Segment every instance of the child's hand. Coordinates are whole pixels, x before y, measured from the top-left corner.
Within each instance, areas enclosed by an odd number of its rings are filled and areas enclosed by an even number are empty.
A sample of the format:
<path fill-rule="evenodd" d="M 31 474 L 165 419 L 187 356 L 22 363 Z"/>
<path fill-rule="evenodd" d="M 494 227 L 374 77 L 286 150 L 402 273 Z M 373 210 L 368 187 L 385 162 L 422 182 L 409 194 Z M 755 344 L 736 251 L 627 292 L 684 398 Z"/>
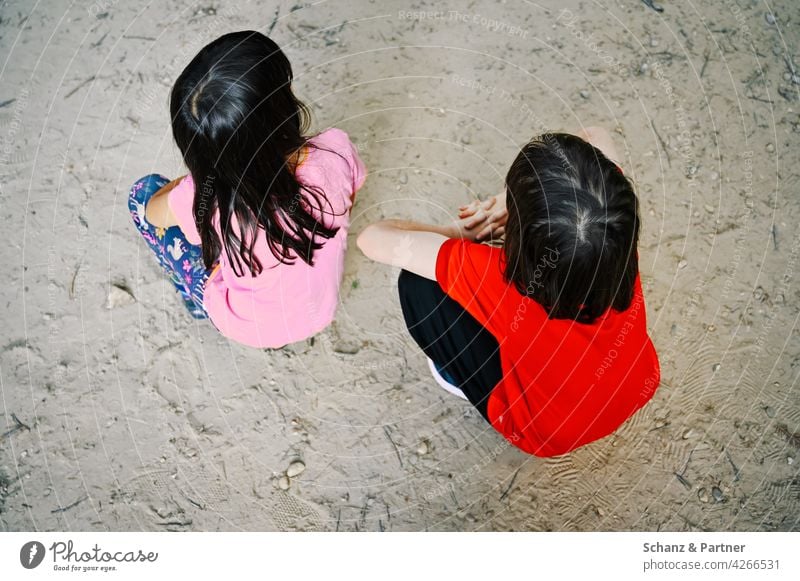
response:
<path fill-rule="evenodd" d="M 503 236 L 508 217 L 505 193 L 490 197 L 484 201 L 476 200 L 465 206 L 459 207 L 459 223 L 467 232 L 465 238 L 480 241 L 491 238 L 496 239 Z"/>

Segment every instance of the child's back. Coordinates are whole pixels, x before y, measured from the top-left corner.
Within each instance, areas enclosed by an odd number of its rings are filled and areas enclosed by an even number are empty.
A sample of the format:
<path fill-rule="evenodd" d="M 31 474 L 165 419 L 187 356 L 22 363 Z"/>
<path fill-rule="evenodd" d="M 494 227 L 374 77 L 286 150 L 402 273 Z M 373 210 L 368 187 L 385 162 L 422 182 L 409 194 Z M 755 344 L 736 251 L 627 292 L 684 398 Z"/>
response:
<path fill-rule="evenodd" d="M 234 270 L 234 265 L 225 252 L 220 254 L 218 271 L 209 278 L 205 288 L 204 304 L 212 322 L 224 335 L 244 344 L 260 347 L 278 347 L 307 338 L 328 326 L 334 317 L 342 275 L 350 212 L 356 191 L 366 178 L 364 168 L 346 134 L 339 129 L 330 129 L 308 140 L 311 145 L 295 172 L 298 181 L 323 193 L 331 208 L 326 208 L 325 223 L 337 232 L 314 252 L 313 265 L 296 258 L 292 263 L 281 262 L 271 252 L 261 232 L 252 252 L 262 265 L 262 271 L 254 276 L 247 273 L 240 277 Z M 200 245 L 200 237 L 195 226 L 192 211 L 195 195 L 202 195 L 203 184 L 196 185 L 188 175 L 170 194 L 170 206 L 189 242 Z M 216 220 L 214 226 L 217 235 L 222 236 Z"/>
<path fill-rule="evenodd" d="M 447 294 L 461 304 L 498 342 L 502 375 L 490 389 L 486 410 L 487 418 L 495 428 L 521 449 L 540 456 L 558 455 L 608 435 L 650 399 L 659 382 L 658 361 L 647 332 L 644 304 L 638 277 L 630 307 L 622 313 L 611 309 L 591 323 L 580 323 L 574 320 L 549 318 L 546 311 L 532 299 L 522 295 L 502 277 L 503 249 L 452 239 L 442 247 L 438 258 L 439 282 Z M 542 268 L 552 268 L 543 261 Z"/>

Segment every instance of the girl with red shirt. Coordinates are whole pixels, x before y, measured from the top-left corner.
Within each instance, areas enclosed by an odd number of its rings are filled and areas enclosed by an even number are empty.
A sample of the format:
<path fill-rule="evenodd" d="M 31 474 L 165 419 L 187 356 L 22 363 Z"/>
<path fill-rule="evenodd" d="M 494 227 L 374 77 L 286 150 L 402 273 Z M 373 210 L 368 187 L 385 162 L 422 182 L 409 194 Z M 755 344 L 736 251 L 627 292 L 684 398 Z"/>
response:
<path fill-rule="evenodd" d="M 631 184 L 616 164 L 617 155 L 607 132 L 593 127 L 575 135 L 559 133 L 541 135 L 524 146 L 507 173 L 505 194 L 461 208 L 459 221 L 444 227 L 388 219 L 368 226 L 358 238 L 358 246 L 369 258 L 403 269 L 399 281 L 400 301 L 409 332 L 427 356 L 436 380 L 446 389 L 470 401 L 493 427 L 520 450 L 539 456 L 556 456 L 609 435 L 651 398 L 660 381 L 658 358 L 647 333 L 645 308 L 638 268 L 639 205 Z M 482 244 L 478 240 L 497 241 L 504 236 L 501 247 Z"/>

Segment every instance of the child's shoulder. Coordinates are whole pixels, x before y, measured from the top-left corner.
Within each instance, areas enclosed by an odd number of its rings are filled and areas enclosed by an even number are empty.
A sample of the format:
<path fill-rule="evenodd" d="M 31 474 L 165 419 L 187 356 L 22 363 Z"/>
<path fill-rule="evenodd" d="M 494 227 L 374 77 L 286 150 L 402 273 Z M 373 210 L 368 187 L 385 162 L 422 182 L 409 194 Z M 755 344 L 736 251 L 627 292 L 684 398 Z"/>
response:
<path fill-rule="evenodd" d="M 311 146 L 310 157 L 314 162 L 301 166 L 308 170 L 312 167 L 324 168 L 328 170 L 338 167 L 349 184 L 349 194 L 357 191 L 363 184 L 366 177 L 366 168 L 360 158 L 357 147 L 352 142 L 346 132 L 337 128 L 330 128 L 320 133 L 309 140 Z"/>
<path fill-rule="evenodd" d="M 310 139 L 310 141 L 316 145 L 329 146 L 327 147 L 335 148 L 352 147 L 352 143 L 347 133 L 341 129 L 333 127 L 325 130 Z"/>
<path fill-rule="evenodd" d="M 463 273 L 465 266 L 470 265 L 469 271 L 480 274 L 480 279 L 476 280 L 476 284 L 484 282 L 487 276 L 501 272 L 504 259 L 503 251 L 501 247 L 491 245 L 458 238 L 451 238 L 442 245 L 439 252 L 442 259 L 448 264 L 449 268 L 453 269 L 458 273 Z"/>
<path fill-rule="evenodd" d="M 494 245 L 483 242 L 474 241 L 462 239 L 462 243 L 466 252 L 473 256 L 479 256 L 486 260 L 501 260 L 503 257 L 503 250 L 502 246 Z"/>
<path fill-rule="evenodd" d="M 308 140 L 312 147 L 313 156 L 321 163 L 325 165 L 340 165 L 349 167 L 354 164 L 354 159 L 357 155 L 356 148 L 345 131 L 337 128 L 330 128 L 316 135 Z"/>

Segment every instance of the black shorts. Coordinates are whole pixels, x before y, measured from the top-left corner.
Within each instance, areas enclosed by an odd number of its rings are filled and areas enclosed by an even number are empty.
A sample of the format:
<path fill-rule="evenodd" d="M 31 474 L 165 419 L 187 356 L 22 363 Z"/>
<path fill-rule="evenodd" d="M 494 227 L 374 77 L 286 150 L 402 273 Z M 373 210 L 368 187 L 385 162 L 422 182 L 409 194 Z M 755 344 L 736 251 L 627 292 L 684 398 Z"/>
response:
<path fill-rule="evenodd" d="M 423 351 L 445 375 L 454 380 L 456 386 L 488 421 L 486 406 L 491 392 L 503 377 L 497 340 L 458 303 L 447 295 L 436 282 L 404 270 L 399 275 L 398 287 L 401 306 L 407 327 L 412 337 Z"/>

